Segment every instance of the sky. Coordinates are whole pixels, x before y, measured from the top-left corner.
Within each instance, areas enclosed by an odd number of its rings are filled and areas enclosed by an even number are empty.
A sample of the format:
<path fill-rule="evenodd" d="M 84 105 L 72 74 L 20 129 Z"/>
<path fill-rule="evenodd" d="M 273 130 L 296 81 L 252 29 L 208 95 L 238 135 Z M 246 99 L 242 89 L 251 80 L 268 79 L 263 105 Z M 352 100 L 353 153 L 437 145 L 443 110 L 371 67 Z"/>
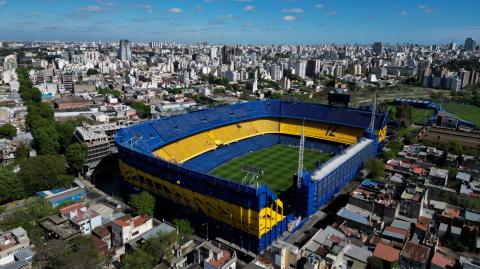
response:
<path fill-rule="evenodd" d="M 86 0 L 0 0 L 0 40 L 32 41 L 36 40 L 95 41 L 113 41 L 121 39 L 128 39 L 135 42 L 158 41 L 167 41 L 184 43 L 205 42 L 219 44 L 297 44 L 354 43 L 365 44 L 379 41 L 393 43 L 443 44 L 453 42 L 462 44 L 467 36 L 480 40 L 480 0 L 295 0 Z"/>

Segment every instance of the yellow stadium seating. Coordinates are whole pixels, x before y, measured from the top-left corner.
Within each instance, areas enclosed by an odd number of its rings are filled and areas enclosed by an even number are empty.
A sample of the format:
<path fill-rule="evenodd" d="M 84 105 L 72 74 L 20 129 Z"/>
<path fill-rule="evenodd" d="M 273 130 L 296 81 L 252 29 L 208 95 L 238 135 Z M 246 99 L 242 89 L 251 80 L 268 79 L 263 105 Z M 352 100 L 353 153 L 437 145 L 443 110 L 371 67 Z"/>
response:
<path fill-rule="evenodd" d="M 306 137 L 331 141 L 346 144 L 353 144 L 357 142 L 358 137 L 363 136 L 363 129 L 352 128 L 331 124 L 326 124 L 315 122 L 304 122 L 300 120 L 290 119 L 259 119 L 220 127 L 209 131 L 193 135 L 167 145 L 155 151 L 154 155 L 165 160 L 177 163 L 182 163 L 201 154 L 214 149 L 222 145 L 226 145 L 240 140 L 259 135 L 271 133 L 277 133 L 300 136 L 303 128 Z"/>

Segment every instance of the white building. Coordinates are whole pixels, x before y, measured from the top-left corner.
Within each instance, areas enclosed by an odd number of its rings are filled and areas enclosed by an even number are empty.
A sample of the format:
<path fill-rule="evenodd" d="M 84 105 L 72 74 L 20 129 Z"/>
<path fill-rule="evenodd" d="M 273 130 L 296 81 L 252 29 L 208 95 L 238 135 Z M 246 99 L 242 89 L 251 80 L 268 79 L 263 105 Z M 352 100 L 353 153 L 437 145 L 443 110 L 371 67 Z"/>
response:
<path fill-rule="evenodd" d="M 270 75 L 272 80 L 277 81 L 282 79 L 283 77 L 283 71 L 282 66 L 275 64 L 270 67 Z"/>
<path fill-rule="evenodd" d="M 302 78 L 305 78 L 306 74 L 306 70 L 307 62 L 304 60 L 300 60 L 296 62 L 294 66 L 295 74 L 296 74 Z"/>
<path fill-rule="evenodd" d="M 138 238 L 148 231 L 153 228 L 153 223 L 152 219 L 145 216 L 137 216 L 132 218 L 131 215 L 126 215 L 122 217 L 113 221 L 112 224 L 112 240 L 114 246 L 121 246 L 129 242 Z"/>
<path fill-rule="evenodd" d="M 101 226 L 102 222 L 101 217 L 97 212 L 91 210 L 87 210 L 85 206 L 79 203 L 76 203 L 71 205 L 60 208 L 59 211 L 62 216 L 70 220 L 84 235 L 88 235 L 97 227 Z"/>

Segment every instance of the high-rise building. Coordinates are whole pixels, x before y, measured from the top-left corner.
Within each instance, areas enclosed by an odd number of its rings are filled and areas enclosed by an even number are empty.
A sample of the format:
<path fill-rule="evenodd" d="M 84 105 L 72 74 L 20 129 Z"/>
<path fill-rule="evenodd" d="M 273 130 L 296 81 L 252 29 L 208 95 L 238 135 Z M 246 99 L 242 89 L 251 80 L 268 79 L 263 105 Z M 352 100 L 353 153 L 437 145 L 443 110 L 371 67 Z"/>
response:
<path fill-rule="evenodd" d="M 283 75 L 283 70 L 282 66 L 277 64 L 272 64 L 274 65 L 270 66 L 270 75 L 272 80 L 277 81 L 281 79 L 282 79 Z"/>
<path fill-rule="evenodd" d="M 222 49 L 222 63 L 228 65 L 230 65 L 233 60 L 235 49 L 228 46 L 223 46 Z"/>
<path fill-rule="evenodd" d="M 317 59 L 312 59 L 307 62 L 306 71 L 306 75 L 310 77 L 313 77 L 319 73 L 321 68 L 321 61 Z"/>
<path fill-rule="evenodd" d="M 131 42 L 127 40 L 120 40 L 120 44 L 118 54 L 118 58 L 122 61 L 131 61 Z"/>
<path fill-rule="evenodd" d="M 472 38 L 470 37 L 465 40 L 464 49 L 466 51 L 474 51 L 475 49 L 476 43 L 475 45 L 475 40 Z"/>
<path fill-rule="evenodd" d="M 374 53 L 378 55 L 382 53 L 383 51 L 383 43 L 381 42 L 375 42 L 373 45 L 373 50 L 372 48 L 373 53 Z"/>
<path fill-rule="evenodd" d="M 62 83 L 63 81 L 65 91 L 74 92 L 74 90 L 73 75 L 70 73 L 65 73 L 63 74 L 62 75 Z"/>
<path fill-rule="evenodd" d="M 296 74 L 302 78 L 305 78 L 306 74 L 306 66 L 307 64 L 305 60 L 299 60 L 295 63 L 294 67 L 295 73 Z"/>

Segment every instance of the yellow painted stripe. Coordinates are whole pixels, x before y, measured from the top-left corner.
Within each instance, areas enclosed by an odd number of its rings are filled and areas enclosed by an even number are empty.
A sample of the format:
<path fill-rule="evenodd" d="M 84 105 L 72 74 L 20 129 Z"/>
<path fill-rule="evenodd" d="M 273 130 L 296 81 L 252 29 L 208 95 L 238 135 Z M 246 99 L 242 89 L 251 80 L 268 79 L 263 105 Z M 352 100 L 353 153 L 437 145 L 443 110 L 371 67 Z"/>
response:
<path fill-rule="evenodd" d="M 168 181 L 160 179 L 135 168 L 126 164 L 120 160 L 119 162 L 121 174 L 126 181 L 141 188 L 146 189 L 183 205 L 202 212 L 208 216 L 250 234 L 260 237 L 271 229 L 275 225 L 284 219 L 283 212 L 283 204 L 280 200 L 276 200 L 275 205 L 280 209 L 276 211 L 268 207 L 263 208 L 260 212 L 253 210 L 243 208 L 237 205 L 226 202 L 220 199 L 194 192 L 188 189 L 182 187 L 181 180 L 175 184 Z"/>

